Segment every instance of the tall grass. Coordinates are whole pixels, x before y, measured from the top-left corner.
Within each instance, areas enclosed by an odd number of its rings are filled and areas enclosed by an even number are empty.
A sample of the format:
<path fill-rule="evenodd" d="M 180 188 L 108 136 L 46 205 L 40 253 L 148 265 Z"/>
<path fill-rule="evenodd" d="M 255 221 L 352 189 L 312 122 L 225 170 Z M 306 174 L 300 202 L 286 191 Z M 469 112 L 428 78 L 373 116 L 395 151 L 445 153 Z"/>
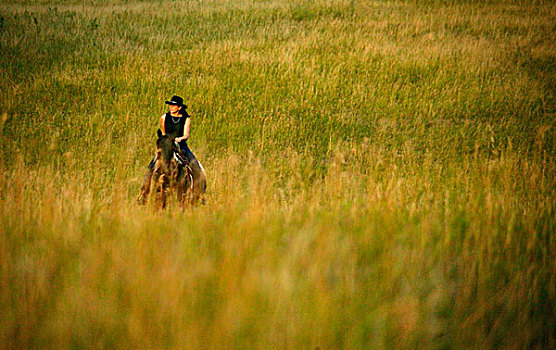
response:
<path fill-rule="evenodd" d="M 555 95 L 554 4 L 493 1 L 488 3 L 385 1 L 115 1 L 5 2 L 0 5 L 0 311 L 0 345 L 5 348 L 556 348 Z M 206 167 L 209 185 L 206 206 L 180 212 L 176 206 L 162 213 L 133 203 L 153 147 L 158 118 L 165 110 L 163 101 L 175 93 L 185 96 L 193 122 L 190 146 Z"/>

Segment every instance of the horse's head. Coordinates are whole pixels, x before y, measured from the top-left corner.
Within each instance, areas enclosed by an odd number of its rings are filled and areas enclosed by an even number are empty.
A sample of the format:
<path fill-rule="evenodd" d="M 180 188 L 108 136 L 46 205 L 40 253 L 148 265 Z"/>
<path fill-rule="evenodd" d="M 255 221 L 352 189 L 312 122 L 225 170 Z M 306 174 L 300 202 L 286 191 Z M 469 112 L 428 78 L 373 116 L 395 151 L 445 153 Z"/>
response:
<path fill-rule="evenodd" d="M 166 171 L 169 165 L 173 158 L 174 152 L 176 151 L 175 138 L 175 134 L 163 135 L 160 129 L 158 130 L 157 151 L 157 157 L 161 162 L 162 168 Z"/>

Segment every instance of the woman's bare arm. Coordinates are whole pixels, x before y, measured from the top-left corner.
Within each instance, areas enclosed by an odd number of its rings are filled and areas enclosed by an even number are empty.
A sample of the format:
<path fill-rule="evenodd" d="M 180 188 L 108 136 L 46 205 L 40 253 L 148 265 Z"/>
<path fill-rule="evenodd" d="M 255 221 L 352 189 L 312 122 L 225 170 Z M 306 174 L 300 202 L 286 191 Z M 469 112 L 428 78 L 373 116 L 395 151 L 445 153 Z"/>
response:
<path fill-rule="evenodd" d="M 161 116 L 160 120 L 161 126 L 161 130 L 164 135 L 165 135 L 165 114 Z"/>

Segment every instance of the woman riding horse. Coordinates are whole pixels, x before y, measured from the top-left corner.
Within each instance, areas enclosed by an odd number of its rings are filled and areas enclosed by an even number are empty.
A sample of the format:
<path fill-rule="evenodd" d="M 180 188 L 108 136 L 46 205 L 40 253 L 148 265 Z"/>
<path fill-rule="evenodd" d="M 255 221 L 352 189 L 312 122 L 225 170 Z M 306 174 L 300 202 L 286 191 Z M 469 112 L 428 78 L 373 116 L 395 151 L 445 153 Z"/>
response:
<path fill-rule="evenodd" d="M 169 105 L 169 111 L 160 117 L 160 128 L 163 135 L 175 135 L 175 141 L 180 145 L 181 156 L 188 159 L 192 174 L 195 194 L 199 196 L 205 192 L 206 188 L 206 176 L 203 167 L 189 148 L 187 142 L 190 135 L 191 119 L 190 115 L 186 111 L 187 107 L 183 102 L 183 98 L 179 96 L 174 95 L 169 101 L 165 101 L 165 104 Z M 139 204 L 144 204 L 149 191 L 150 184 L 153 171 L 156 160 L 155 156 L 149 164 L 140 195 L 137 200 Z"/>

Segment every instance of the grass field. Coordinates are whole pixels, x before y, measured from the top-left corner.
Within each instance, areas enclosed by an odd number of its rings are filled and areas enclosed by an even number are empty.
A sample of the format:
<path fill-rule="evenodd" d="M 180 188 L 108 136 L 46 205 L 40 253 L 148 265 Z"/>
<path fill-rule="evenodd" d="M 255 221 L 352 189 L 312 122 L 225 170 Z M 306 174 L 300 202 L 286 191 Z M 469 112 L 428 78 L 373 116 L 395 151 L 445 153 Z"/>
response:
<path fill-rule="evenodd" d="M 545 1 L 199 0 L 195 1 L 83 0 L 0 1 L 0 348 L 11 349 L 402 349 L 555 349 L 556 345 L 556 3 Z M 172 94 L 184 96 L 192 118 L 191 148 L 206 168 L 208 180 L 207 206 L 181 211 L 174 205 L 163 213 L 134 203 L 154 145 L 159 118 Z"/>

